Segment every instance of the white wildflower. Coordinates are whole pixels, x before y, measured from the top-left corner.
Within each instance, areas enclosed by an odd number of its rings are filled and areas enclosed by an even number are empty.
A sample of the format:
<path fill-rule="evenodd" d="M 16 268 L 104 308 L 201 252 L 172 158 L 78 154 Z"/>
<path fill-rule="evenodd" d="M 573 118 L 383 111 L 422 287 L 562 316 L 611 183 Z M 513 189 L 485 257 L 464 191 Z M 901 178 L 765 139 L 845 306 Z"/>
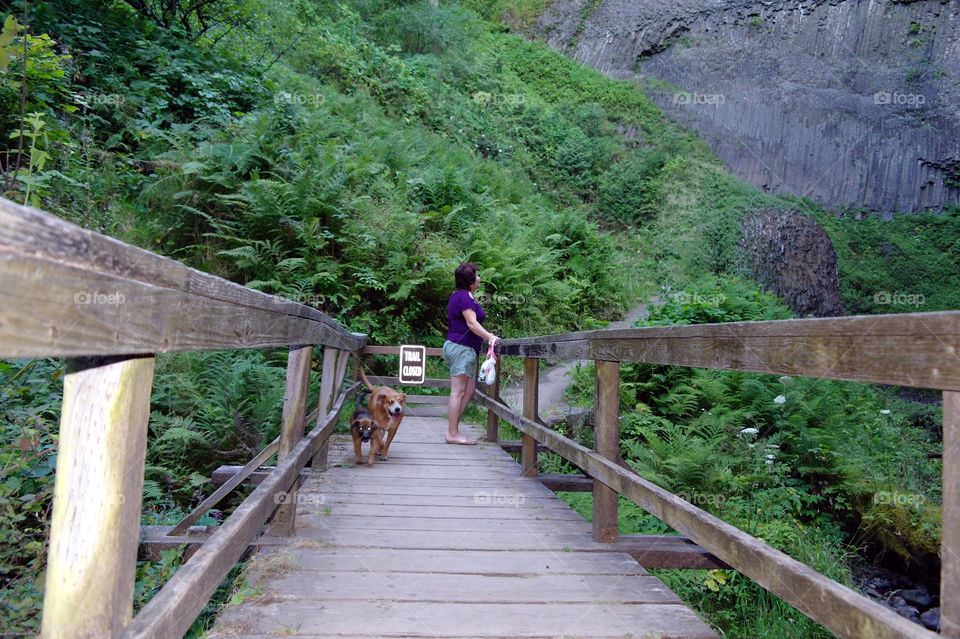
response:
<path fill-rule="evenodd" d="M 793 379 L 791 376 L 784 375 L 779 378 L 779 381 L 783 384 L 787 384 L 792 383 Z"/>
<path fill-rule="evenodd" d="M 881 415 L 889 415 L 891 411 L 888 409 L 883 409 L 879 411 Z"/>
<path fill-rule="evenodd" d="M 759 433 L 758 429 L 756 428 L 749 427 L 747 428 L 743 428 L 740 432 L 740 434 L 745 435 L 755 435 Z"/>
<path fill-rule="evenodd" d="M 784 404 L 786 401 L 786 397 L 783 395 L 779 395 L 773 399 L 774 403 L 780 405 Z"/>

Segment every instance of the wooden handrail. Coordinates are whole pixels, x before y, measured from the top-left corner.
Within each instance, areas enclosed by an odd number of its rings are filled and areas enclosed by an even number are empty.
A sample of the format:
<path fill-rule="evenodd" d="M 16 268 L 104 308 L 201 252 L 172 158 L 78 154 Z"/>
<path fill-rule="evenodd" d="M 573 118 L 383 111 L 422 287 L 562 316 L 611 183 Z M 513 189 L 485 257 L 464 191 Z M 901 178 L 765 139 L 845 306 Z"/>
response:
<path fill-rule="evenodd" d="M 595 452 L 530 419 L 520 415 L 478 390 L 475 396 L 476 401 L 528 436 L 544 444 L 617 493 L 629 499 L 730 566 L 842 637 L 881 639 L 933 639 L 939 636 L 898 615 L 891 610 L 835 582 L 789 556 L 648 481 Z"/>
<path fill-rule="evenodd" d="M 120 355 L 169 352 L 323 345 L 354 351 L 365 346 L 365 337 L 351 332 L 320 311 L 186 267 L 179 262 L 84 229 L 53 215 L 0 198 L 0 357 Z"/>
<path fill-rule="evenodd" d="M 960 391 L 960 311 L 939 312 L 804 319 L 601 330 L 501 340 L 495 348 L 498 354 L 531 358 L 584 359 L 659 364 L 801 376 Z"/>
<path fill-rule="evenodd" d="M 257 532 L 278 505 L 277 494 L 288 493 L 298 480 L 302 468 L 332 433 L 348 399 L 354 395 L 359 385 L 355 383 L 342 392 L 334 405 L 317 426 L 301 440 L 254 491 L 158 592 L 125 629 L 121 636 L 125 639 L 156 639 L 182 636 L 190 627 L 220 583 L 246 549 Z"/>

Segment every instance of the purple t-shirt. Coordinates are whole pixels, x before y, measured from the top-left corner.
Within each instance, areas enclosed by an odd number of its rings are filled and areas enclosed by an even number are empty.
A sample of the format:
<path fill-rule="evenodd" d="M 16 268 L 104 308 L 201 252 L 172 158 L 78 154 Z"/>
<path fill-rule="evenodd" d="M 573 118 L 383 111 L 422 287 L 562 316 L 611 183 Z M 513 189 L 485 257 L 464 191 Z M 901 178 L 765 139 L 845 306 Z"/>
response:
<path fill-rule="evenodd" d="M 446 339 L 452 342 L 470 347 L 478 353 L 482 346 L 483 339 L 470 330 L 463 316 L 463 310 L 471 309 L 475 311 L 478 322 L 483 323 L 487 317 L 479 303 L 474 300 L 467 289 L 457 289 L 449 298 L 447 309 L 449 327 Z"/>

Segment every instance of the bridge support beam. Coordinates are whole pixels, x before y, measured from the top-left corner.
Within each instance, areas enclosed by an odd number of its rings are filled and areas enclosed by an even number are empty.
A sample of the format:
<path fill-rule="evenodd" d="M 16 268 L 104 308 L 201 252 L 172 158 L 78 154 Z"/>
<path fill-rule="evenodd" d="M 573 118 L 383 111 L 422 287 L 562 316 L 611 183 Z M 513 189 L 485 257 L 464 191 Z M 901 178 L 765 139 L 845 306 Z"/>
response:
<path fill-rule="evenodd" d="M 941 637 L 953 639 L 960 639 L 960 391 L 943 391 L 943 406 L 942 529 L 941 552 Z"/>
<path fill-rule="evenodd" d="M 595 449 L 598 454 L 615 463 L 619 458 L 619 362 L 611 361 L 595 360 L 596 377 L 595 392 Z M 593 536 L 596 541 L 607 543 L 616 541 L 618 537 L 618 493 L 595 478 L 593 484 Z"/>
<path fill-rule="evenodd" d="M 49 552 L 47 564 L 41 637 L 49 639 L 80 637 L 117 638 L 132 618 L 132 612 L 150 400 L 155 360 L 152 356 L 74 358 L 68 361 L 64 384 Z"/>
<path fill-rule="evenodd" d="M 524 358 L 523 417 L 539 422 L 538 413 L 539 360 L 535 358 Z M 535 477 L 537 473 L 537 443 L 534 438 L 526 434 L 521 434 L 521 459 L 522 477 Z"/>
<path fill-rule="evenodd" d="M 487 419 L 486 438 L 488 442 L 499 442 L 499 419 L 497 415 L 491 411 L 487 411 Z M 493 386 L 489 389 L 491 397 L 496 401 L 500 401 L 500 386 L 501 364 L 501 357 L 498 357 L 495 365 L 495 380 Z"/>
<path fill-rule="evenodd" d="M 288 360 L 278 456 L 278 466 L 287 457 L 305 435 L 305 423 L 313 348 L 309 346 L 290 347 Z M 300 481 L 298 477 L 286 493 L 282 493 L 284 499 L 275 513 L 270 529 L 271 535 L 286 536 L 294 534 L 298 491 Z"/>

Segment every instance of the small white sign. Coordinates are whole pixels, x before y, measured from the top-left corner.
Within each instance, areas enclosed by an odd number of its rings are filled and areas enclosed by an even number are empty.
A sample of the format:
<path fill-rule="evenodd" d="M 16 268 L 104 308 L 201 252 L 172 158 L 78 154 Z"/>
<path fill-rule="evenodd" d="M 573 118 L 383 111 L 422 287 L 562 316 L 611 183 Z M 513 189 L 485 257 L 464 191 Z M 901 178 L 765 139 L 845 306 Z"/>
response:
<path fill-rule="evenodd" d="M 426 347 L 418 345 L 402 345 L 400 351 L 400 367 L 399 380 L 401 385 L 418 385 L 425 383 L 426 365 Z"/>

